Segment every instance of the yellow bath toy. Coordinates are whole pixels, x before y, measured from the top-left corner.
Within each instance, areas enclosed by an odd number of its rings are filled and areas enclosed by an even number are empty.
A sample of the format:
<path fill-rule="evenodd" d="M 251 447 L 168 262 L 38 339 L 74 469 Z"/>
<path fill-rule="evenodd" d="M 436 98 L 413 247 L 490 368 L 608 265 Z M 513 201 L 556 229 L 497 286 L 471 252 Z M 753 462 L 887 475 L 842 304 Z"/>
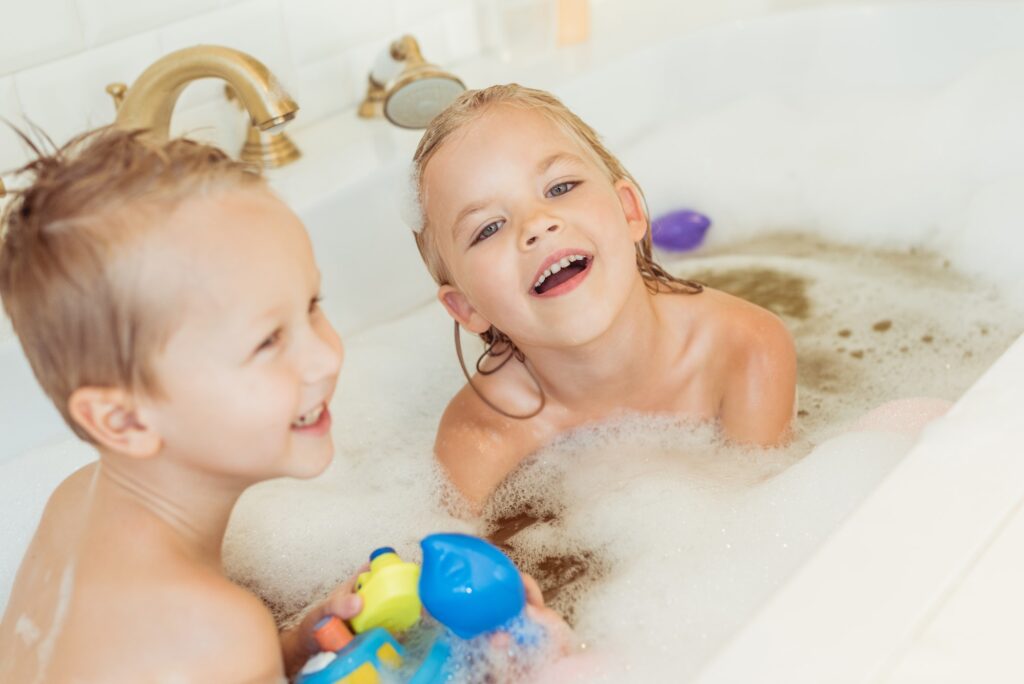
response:
<path fill-rule="evenodd" d="M 403 561 L 391 547 L 382 547 L 370 554 L 370 571 L 358 575 L 356 593 L 363 599 L 363 610 L 349 622 L 356 633 L 362 633 L 375 627 L 382 627 L 393 633 L 403 632 L 416 624 L 420 617 L 422 608 L 418 590 L 420 568 L 417 564 Z"/>

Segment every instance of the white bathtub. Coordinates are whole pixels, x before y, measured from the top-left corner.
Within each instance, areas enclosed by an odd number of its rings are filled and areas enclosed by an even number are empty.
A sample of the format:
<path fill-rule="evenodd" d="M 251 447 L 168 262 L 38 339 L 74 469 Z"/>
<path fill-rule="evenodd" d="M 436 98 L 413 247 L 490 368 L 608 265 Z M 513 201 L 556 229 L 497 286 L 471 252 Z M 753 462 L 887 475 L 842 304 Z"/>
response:
<path fill-rule="evenodd" d="M 907 183 L 904 201 L 890 201 L 891 214 L 878 216 L 869 187 L 860 210 L 834 222 L 808 198 L 789 197 L 788 209 L 777 206 L 756 179 L 745 179 L 727 164 L 681 158 L 680 165 L 708 164 L 705 176 L 719 179 L 695 191 L 720 221 L 712 239 L 721 244 L 791 220 L 790 209 L 829 237 L 844 239 L 856 228 L 858 240 L 871 244 L 924 245 L 943 250 L 957 268 L 994 277 L 1020 302 L 1024 295 L 1024 236 L 1024 175 L 1024 116 L 1024 65 L 1024 4 L 1011 2 L 921 3 L 857 6 L 778 14 L 683 32 L 668 19 L 645 30 L 659 34 L 646 41 L 633 34 L 613 41 L 599 35 L 590 46 L 524 66 L 483 60 L 462 66 L 460 73 L 471 86 L 513 80 L 553 90 L 606 137 L 618 151 L 667 118 L 699 122 L 755 98 L 765 98 L 813 115 L 815 103 L 947 92 L 969 73 L 983 103 L 999 102 L 1009 110 L 992 112 L 976 143 L 959 140 L 950 150 L 965 171 L 941 192 Z M 1018 340 L 944 418 L 926 430 L 912 451 L 796 575 L 703 670 L 699 682 L 936 681 L 935 670 L 955 681 L 1021 681 L 1024 677 L 1013 643 L 999 636 L 1020 634 L 1024 592 L 1016 588 L 1024 563 L 1024 518 L 1018 514 L 1024 493 L 1024 343 Z M 433 298 L 433 288 L 397 210 L 396 191 L 419 135 L 346 115 L 294 131 L 305 159 L 272 176 L 273 184 L 307 221 L 323 271 L 327 312 L 346 336 L 403 315 Z M 69 433 L 35 384 L 14 339 L 5 328 L 0 335 L 0 516 L 4 521 L 0 575 L 1 611 L 18 561 L 51 486 L 91 454 L 70 442 Z M 655 211 L 666 207 L 672 185 L 640 175 Z M 927 178 L 934 159 L 910 157 L 907 166 Z M 388 289 L 375 287 L 380 259 L 389 261 Z M 843 166 L 843 161 L 821 157 L 822 168 Z M 956 119 L 940 122 L 956 132 Z"/>

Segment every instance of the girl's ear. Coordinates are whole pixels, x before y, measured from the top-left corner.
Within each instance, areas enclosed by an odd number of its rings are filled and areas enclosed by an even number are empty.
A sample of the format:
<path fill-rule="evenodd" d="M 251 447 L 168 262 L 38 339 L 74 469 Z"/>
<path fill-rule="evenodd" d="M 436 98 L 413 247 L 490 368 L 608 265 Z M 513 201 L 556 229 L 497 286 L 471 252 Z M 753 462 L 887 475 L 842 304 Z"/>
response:
<path fill-rule="evenodd" d="M 438 299 L 448 312 L 451 317 L 467 330 L 477 334 L 481 334 L 491 328 L 491 323 L 481 316 L 473 307 L 464 293 L 450 285 L 444 285 L 439 288 L 437 295 Z"/>
<path fill-rule="evenodd" d="M 630 237 L 635 244 L 644 238 L 649 227 L 649 223 L 645 209 L 645 204 L 642 196 L 636 185 L 627 179 L 620 179 L 613 184 L 617 194 L 625 217 L 630 230 Z"/>
<path fill-rule="evenodd" d="M 157 454 L 162 446 L 162 439 L 155 429 L 144 424 L 139 420 L 138 412 L 134 407 L 130 393 L 120 388 L 100 387 L 82 387 L 75 390 L 68 399 L 68 410 L 75 422 L 91 436 L 98 445 L 128 456 L 138 458 L 148 458 Z"/>

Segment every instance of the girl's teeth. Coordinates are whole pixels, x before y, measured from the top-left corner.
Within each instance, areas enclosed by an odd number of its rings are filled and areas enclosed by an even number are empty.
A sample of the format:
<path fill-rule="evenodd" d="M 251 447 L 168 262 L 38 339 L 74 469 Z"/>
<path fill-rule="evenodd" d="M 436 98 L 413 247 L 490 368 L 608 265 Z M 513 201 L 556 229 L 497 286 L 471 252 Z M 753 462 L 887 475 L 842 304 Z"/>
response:
<path fill-rule="evenodd" d="M 569 266 L 573 262 L 585 259 L 585 257 L 581 255 L 572 255 L 567 257 L 563 257 L 560 261 L 556 262 L 543 272 L 534 285 L 534 288 L 537 288 L 550 276 Z"/>

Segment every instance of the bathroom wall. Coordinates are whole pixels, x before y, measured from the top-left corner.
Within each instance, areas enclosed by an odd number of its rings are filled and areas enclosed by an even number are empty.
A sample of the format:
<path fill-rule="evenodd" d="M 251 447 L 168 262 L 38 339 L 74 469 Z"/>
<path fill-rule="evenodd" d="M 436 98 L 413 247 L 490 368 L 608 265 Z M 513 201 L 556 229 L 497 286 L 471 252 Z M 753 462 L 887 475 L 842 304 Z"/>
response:
<path fill-rule="evenodd" d="M 508 58 L 527 58 L 552 32 L 554 0 L 175 0 L 0 0 L 0 116 L 24 128 L 28 119 L 58 143 L 86 129 L 109 123 L 114 117 L 113 103 L 103 88 L 113 81 L 131 82 L 148 64 L 167 52 L 198 43 L 219 43 L 247 51 L 269 65 L 302 108 L 293 130 L 354 106 L 365 91 L 366 76 L 377 53 L 392 39 L 406 32 L 416 35 L 428 60 L 452 67 L 484 52 L 498 54 L 511 45 L 521 49 L 504 52 Z M 858 0 L 591 0 L 592 35 L 610 34 L 632 43 L 670 31 L 682 31 L 721 21 L 740 19 L 768 11 L 798 9 L 813 5 L 865 2 Z M 187 88 L 174 116 L 174 130 L 217 142 L 231 149 L 244 136 L 243 115 L 224 100 L 222 84 L 210 80 Z M 21 165 L 29 158 L 25 147 L 12 131 L 0 124 L 0 175 Z"/>
<path fill-rule="evenodd" d="M 300 122 L 307 123 L 352 106 L 365 91 L 366 77 L 375 55 L 392 39 L 406 32 L 416 35 L 428 60 L 446 64 L 455 63 L 479 53 L 481 48 L 474 0 L 178 0 L 171 2 L 150 0 L 0 0 L 0 116 L 24 128 L 26 118 L 59 143 L 83 130 L 113 121 L 114 107 L 104 87 L 114 81 L 130 82 L 163 53 L 198 43 L 219 43 L 247 51 L 266 63 L 300 104 Z M 241 130 L 242 115 L 223 99 L 223 84 L 209 81 L 188 87 L 175 113 L 175 127 L 179 132 L 217 125 Z M 0 173 L 17 167 L 28 158 L 25 148 L 7 127 L 0 125 Z"/>

